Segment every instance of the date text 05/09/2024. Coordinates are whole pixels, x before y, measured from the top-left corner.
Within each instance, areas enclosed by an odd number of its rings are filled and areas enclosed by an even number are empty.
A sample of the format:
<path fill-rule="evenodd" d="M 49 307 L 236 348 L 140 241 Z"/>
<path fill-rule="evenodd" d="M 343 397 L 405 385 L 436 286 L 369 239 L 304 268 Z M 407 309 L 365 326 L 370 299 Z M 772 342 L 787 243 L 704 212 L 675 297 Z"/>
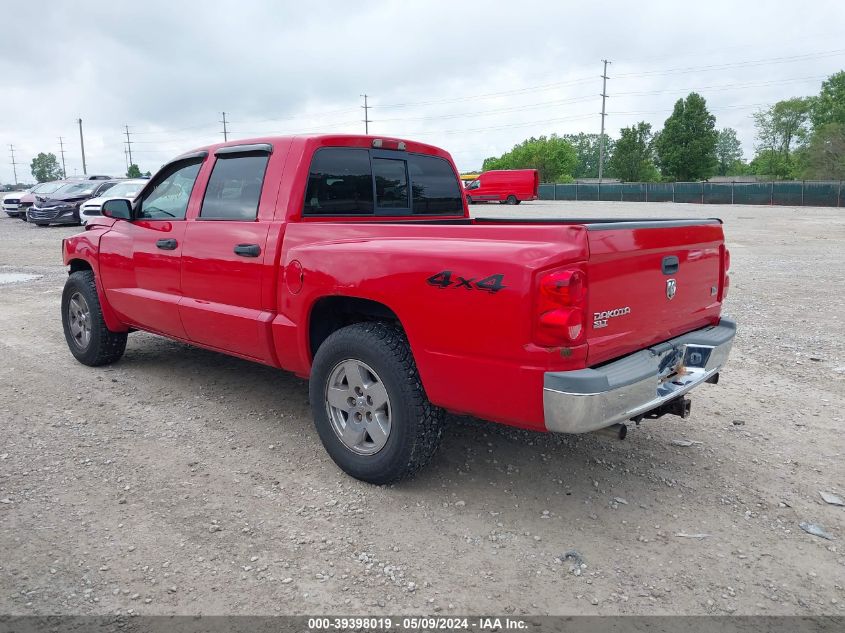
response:
<path fill-rule="evenodd" d="M 528 628 L 528 623 L 522 619 L 506 617 L 406 617 L 402 618 L 380 617 L 316 617 L 308 619 L 307 625 L 309 630 L 315 631 L 326 630 L 340 631 L 366 629 L 370 630 L 393 631 L 474 630 L 480 631 L 519 630 L 524 630 Z"/>

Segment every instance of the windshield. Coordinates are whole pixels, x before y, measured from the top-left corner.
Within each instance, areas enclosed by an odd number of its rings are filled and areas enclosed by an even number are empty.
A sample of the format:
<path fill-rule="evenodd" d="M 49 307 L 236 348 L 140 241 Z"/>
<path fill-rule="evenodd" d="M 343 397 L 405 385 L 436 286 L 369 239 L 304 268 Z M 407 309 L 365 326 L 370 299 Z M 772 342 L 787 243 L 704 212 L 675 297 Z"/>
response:
<path fill-rule="evenodd" d="M 48 182 L 46 183 L 42 183 L 37 185 L 30 190 L 33 193 L 38 193 L 47 194 L 55 192 L 59 188 L 64 184 L 60 182 Z"/>
<path fill-rule="evenodd" d="M 73 195 L 78 195 L 80 196 L 90 194 L 92 193 L 94 188 L 97 184 L 96 182 L 88 181 L 84 182 L 65 184 L 53 192 L 55 194 L 68 196 Z"/>
<path fill-rule="evenodd" d="M 117 197 L 134 198 L 147 182 L 141 183 L 124 182 L 116 184 L 110 188 L 103 195 L 107 197 Z"/>

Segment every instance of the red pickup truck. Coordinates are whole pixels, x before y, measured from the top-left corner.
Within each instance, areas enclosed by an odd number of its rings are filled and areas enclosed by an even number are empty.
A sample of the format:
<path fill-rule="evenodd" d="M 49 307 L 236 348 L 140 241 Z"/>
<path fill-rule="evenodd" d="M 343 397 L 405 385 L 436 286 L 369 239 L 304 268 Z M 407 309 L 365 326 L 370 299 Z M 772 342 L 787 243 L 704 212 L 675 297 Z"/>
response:
<path fill-rule="evenodd" d="M 687 391 L 703 382 L 716 382 L 734 339 L 735 323 L 719 315 L 728 284 L 729 257 L 719 220 L 574 219 L 529 221 L 469 218 L 455 166 L 446 151 L 417 142 L 367 136 L 320 136 L 266 138 L 215 145 L 185 154 L 164 166 L 134 200 L 110 199 L 84 232 L 63 241 L 63 260 L 70 270 L 60 310 L 69 349 L 81 363 L 93 366 L 116 362 L 124 353 L 128 332 L 143 330 L 310 377 L 310 399 L 317 430 L 330 456 L 350 475 L 379 485 L 406 477 L 428 462 L 439 443 L 447 410 L 532 430 L 571 433 L 608 429 L 624 438 L 625 422 L 668 414 L 688 415 Z"/>

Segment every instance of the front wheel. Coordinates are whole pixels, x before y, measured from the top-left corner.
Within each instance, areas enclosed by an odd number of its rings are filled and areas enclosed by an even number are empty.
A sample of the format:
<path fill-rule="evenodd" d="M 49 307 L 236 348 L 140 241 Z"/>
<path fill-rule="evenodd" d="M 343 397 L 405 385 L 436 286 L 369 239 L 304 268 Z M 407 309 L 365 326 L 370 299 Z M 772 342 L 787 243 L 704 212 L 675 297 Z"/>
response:
<path fill-rule="evenodd" d="M 374 484 L 386 484 L 409 477 L 429 462 L 440 443 L 444 424 L 444 412 L 429 402 L 421 383 L 407 339 L 399 328 L 380 322 L 353 324 L 334 332 L 319 348 L 314 359 L 309 389 L 311 405 L 317 431 L 326 450 L 338 466 L 352 477 Z"/>
<path fill-rule="evenodd" d="M 467 194 L 466 199 L 468 205 L 469 205 L 473 204 L 473 200 L 471 196 Z"/>
<path fill-rule="evenodd" d="M 114 332 L 108 329 L 103 318 L 93 272 L 89 270 L 72 273 L 67 280 L 63 292 L 61 306 L 63 327 L 68 347 L 76 359 L 85 365 L 98 366 L 113 363 L 120 359 L 124 353 L 127 340 L 127 332 Z"/>

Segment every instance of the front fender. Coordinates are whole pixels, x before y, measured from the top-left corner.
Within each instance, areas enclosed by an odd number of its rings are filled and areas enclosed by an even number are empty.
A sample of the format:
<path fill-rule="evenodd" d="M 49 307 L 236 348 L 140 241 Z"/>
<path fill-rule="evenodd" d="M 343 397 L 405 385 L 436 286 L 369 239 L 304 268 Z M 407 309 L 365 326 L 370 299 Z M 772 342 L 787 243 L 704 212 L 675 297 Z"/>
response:
<path fill-rule="evenodd" d="M 89 229 L 82 233 L 64 239 L 62 243 L 62 251 L 63 263 L 70 267 L 70 271 L 90 269 L 94 273 L 95 283 L 104 321 L 109 330 L 116 332 L 127 332 L 130 328 L 119 319 L 111 307 L 105 294 L 99 269 L 98 253 L 99 241 L 104 231 Z"/>

